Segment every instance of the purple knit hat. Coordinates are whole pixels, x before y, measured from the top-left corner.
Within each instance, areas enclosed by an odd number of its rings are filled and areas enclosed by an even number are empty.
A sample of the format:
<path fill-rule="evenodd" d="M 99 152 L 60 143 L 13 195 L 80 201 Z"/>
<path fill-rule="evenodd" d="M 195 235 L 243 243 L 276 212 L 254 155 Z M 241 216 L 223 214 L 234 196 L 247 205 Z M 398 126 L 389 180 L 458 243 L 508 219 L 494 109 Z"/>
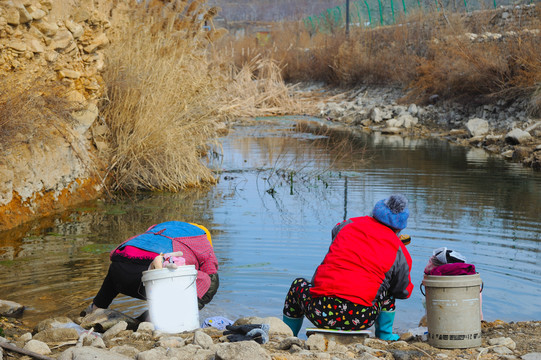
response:
<path fill-rule="evenodd" d="M 372 212 L 372 217 L 373 217 L 380 222 L 396 230 L 401 230 L 406 228 L 409 215 L 409 210 L 407 206 L 408 202 L 407 198 L 400 194 L 395 194 L 381 200 L 376 203 Z"/>

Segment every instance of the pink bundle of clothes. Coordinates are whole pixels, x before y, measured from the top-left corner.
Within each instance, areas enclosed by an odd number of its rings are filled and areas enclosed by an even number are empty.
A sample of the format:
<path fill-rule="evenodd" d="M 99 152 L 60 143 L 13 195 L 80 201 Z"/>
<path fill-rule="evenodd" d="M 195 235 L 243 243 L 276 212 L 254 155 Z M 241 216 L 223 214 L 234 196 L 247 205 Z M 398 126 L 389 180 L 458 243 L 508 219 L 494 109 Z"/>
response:
<path fill-rule="evenodd" d="M 442 276 L 471 275 L 475 275 L 476 273 L 475 265 L 466 263 L 466 258 L 456 251 L 448 249 L 445 247 L 440 247 L 442 248 L 435 249 L 424 270 L 425 275 Z M 482 305 L 482 293 L 480 293 L 480 312 L 481 320 L 483 320 Z"/>

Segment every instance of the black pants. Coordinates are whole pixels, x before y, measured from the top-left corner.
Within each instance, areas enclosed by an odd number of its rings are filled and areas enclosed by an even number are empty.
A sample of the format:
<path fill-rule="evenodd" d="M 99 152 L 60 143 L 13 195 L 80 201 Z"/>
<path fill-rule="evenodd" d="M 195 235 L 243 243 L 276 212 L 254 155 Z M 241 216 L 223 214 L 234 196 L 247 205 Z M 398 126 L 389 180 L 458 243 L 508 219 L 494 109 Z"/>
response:
<path fill-rule="evenodd" d="M 145 289 L 141 282 L 142 272 L 148 270 L 148 264 L 144 265 L 138 264 L 113 261 L 110 265 L 108 272 L 99 291 L 93 301 L 96 306 L 100 308 L 108 308 L 108 307 L 119 293 L 146 301 L 146 296 Z"/>

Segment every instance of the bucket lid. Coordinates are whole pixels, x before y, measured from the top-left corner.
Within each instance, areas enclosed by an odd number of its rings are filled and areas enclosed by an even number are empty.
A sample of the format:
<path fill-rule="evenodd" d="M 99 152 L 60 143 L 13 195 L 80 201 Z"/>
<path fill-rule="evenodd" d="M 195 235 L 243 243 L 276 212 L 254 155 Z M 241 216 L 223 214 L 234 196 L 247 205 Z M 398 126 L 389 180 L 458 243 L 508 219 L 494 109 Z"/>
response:
<path fill-rule="evenodd" d="M 425 287 L 461 287 L 476 286 L 480 286 L 482 282 L 479 274 L 472 275 L 450 275 L 446 276 L 424 275 L 422 283 Z"/>
<path fill-rule="evenodd" d="M 183 265 L 185 266 L 180 266 L 175 269 L 164 268 L 160 269 L 155 269 L 143 271 L 142 276 L 142 281 L 143 283 L 147 281 L 156 280 L 167 278 L 185 276 L 197 276 L 197 271 L 194 265 Z"/>

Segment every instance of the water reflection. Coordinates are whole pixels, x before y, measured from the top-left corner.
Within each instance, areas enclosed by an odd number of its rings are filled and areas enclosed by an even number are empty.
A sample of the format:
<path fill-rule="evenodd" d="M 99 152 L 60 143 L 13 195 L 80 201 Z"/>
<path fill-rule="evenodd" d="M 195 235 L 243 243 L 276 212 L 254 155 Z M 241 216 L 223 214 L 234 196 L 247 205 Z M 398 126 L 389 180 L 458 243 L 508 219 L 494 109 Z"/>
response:
<path fill-rule="evenodd" d="M 541 319 L 541 310 L 520 304 L 535 304 L 541 293 L 540 239 L 541 175 L 490 155 L 437 140 L 412 139 L 359 132 L 353 138 L 348 135 L 329 137 L 329 128 L 307 134 L 307 126 L 298 126 L 292 131 L 292 119 L 283 122 L 239 128 L 223 140 L 223 152 L 212 164 L 219 175 L 219 184 L 211 189 L 175 194 L 144 194 L 111 202 L 94 202 L 71 212 L 0 235 L 0 298 L 17 301 L 30 306 L 24 321 L 34 322 L 45 317 L 81 310 L 94 295 L 107 271 L 109 251 L 124 239 L 162 221 L 177 220 L 199 222 L 211 230 L 216 253 L 220 263 L 221 288 L 215 298 L 201 313 L 201 317 L 220 315 L 235 319 L 240 316 L 280 316 L 283 299 L 291 281 L 298 276 L 310 277 L 328 249 L 331 228 L 345 217 L 367 215 L 375 202 L 393 192 L 403 192 L 410 200 L 411 217 L 407 231 L 414 239 L 409 247 L 414 261 L 412 277 L 416 288 L 410 300 L 398 302 L 397 324 L 399 328 L 414 327 L 424 312 L 422 294 L 418 291 L 423 269 L 434 248 L 446 246 L 461 252 L 479 271 L 484 282 L 484 314 L 487 319 L 522 320 Z M 146 304 L 127 298 L 118 298 L 113 307 L 137 315 Z"/>

